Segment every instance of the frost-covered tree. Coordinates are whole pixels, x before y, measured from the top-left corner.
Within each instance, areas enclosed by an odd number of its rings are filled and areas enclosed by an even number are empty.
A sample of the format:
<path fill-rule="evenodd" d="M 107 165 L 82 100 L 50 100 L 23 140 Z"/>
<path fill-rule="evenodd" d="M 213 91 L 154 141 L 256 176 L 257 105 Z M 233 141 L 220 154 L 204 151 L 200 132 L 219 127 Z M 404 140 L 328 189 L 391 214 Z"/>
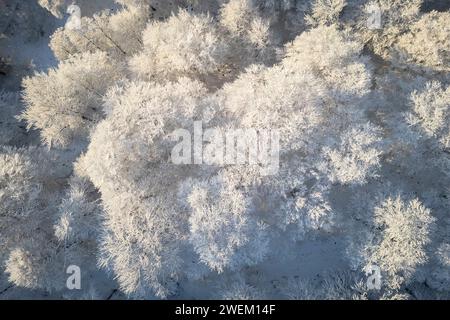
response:
<path fill-rule="evenodd" d="M 166 296 L 175 290 L 176 280 L 182 273 L 183 266 L 181 256 L 183 245 L 185 241 L 188 215 L 183 213 L 176 201 L 177 183 L 181 176 L 189 176 L 189 168 L 168 163 L 167 159 L 174 144 L 169 136 L 172 130 L 192 123 L 192 117 L 198 110 L 199 101 L 206 91 L 200 83 L 182 79 L 177 83 L 161 85 L 142 82 L 131 83 L 124 89 L 113 90 L 108 96 L 108 117 L 98 125 L 86 154 L 81 161 L 82 165 L 88 176 L 101 193 L 105 209 L 104 224 L 101 240 L 100 257 L 101 264 L 114 274 L 124 292 L 131 295 L 144 297 L 153 292 L 159 296 Z"/>
<path fill-rule="evenodd" d="M 81 15 L 81 28 L 72 29 L 65 27 L 59 28 L 52 36 L 51 47 L 56 56 L 60 60 L 66 59 L 72 55 L 78 53 L 101 50 L 110 53 L 115 59 L 123 60 L 127 57 L 138 53 L 143 45 L 142 33 L 149 22 L 162 22 L 181 11 L 187 10 L 201 14 L 202 13 L 215 12 L 220 5 L 216 1 L 194 0 L 162 1 L 146 0 L 132 1 L 117 1 L 120 6 L 111 6 L 110 10 L 98 10 L 92 15 Z M 186 31 L 175 28 L 176 20 L 172 19 L 173 30 L 168 30 L 164 37 L 171 34 L 173 37 L 176 30 L 179 34 L 175 35 L 179 38 Z M 198 45 L 202 43 L 203 38 L 197 40 Z M 164 30 L 167 25 L 162 24 L 163 28 L 157 30 Z M 101 6 L 108 7 L 101 0 Z M 81 4 L 79 8 L 83 9 L 85 5 Z"/>
<path fill-rule="evenodd" d="M 33 288 L 38 287 L 53 289 L 64 271 L 55 272 L 58 265 L 53 263 L 57 258 L 54 254 L 57 245 L 52 234 L 52 216 L 58 200 L 58 194 L 50 191 L 59 173 L 51 164 L 49 156 L 46 152 L 37 148 L 19 149 L 8 147 L 2 147 L 0 159 L 1 164 L 0 215 L 0 226 L 1 244 L 0 249 L 1 259 L 10 280 L 17 285 Z M 59 285 L 64 286 L 62 280 Z"/>
<path fill-rule="evenodd" d="M 33 228 L 32 224 L 22 222 L 22 224 L 13 223 L 16 220 L 24 220 L 34 214 L 33 210 L 37 207 L 36 201 L 41 191 L 41 183 L 33 179 L 38 168 L 32 162 L 31 155 L 33 150 L 29 151 L 23 150 L 23 153 L 12 148 L 4 147 L 1 154 L 2 172 L 1 207 L 2 253 L 3 255 L 11 244 L 12 238 L 18 236 L 18 238 L 24 237 L 28 232 L 21 235 L 14 229 L 23 227 L 28 228 Z"/>
<path fill-rule="evenodd" d="M 269 233 L 289 229 L 295 239 L 302 238 L 308 231 L 331 227 L 332 217 L 327 198 L 329 189 L 335 181 L 328 176 L 329 171 L 336 172 L 336 181 L 345 184 L 360 184 L 375 173 L 378 162 L 377 132 L 364 115 L 371 74 L 365 58 L 360 56 L 361 47 L 331 27 L 322 27 L 300 37 L 287 48 L 286 58 L 275 67 L 252 66 L 234 82 L 227 84 L 215 94 L 211 94 L 198 82 L 183 78 L 173 83 L 134 82 L 113 88 L 105 98 L 106 119 L 97 126 L 87 153 L 81 158 L 87 174 L 101 193 L 105 211 L 105 230 L 101 242 L 102 264 L 114 273 L 125 293 L 141 296 L 151 291 L 163 297 L 173 292 L 175 280 L 184 277 L 183 268 L 191 258 L 184 257 L 180 252 L 195 252 L 194 261 L 207 266 L 211 271 L 237 270 L 263 261 L 269 248 Z M 194 165 L 176 165 L 168 160 L 175 143 L 170 137 L 173 130 L 183 128 L 192 134 L 194 119 L 203 119 L 205 123 L 222 132 L 229 128 L 273 128 L 281 133 L 281 167 L 274 177 L 263 177 L 257 165 L 223 166 L 217 163 L 205 168 Z M 332 41 L 341 51 L 332 51 L 333 45 L 321 42 L 311 43 L 312 38 Z M 342 76 L 351 79 L 352 85 L 337 86 Z M 338 155 L 343 143 L 349 156 L 344 159 Z M 313 56 L 322 51 L 322 59 L 318 61 Z"/>
<path fill-rule="evenodd" d="M 442 86 L 439 82 L 429 82 L 422 91 L 414 91 L 411 96 L 411 100 L 413 108 L 413 112 L 408 117 L 408 122 L 412 125 L 421 129 L 425 136 L 434 138 L 442 145 L 441 147 L 444 151 L 450 147 L 450 85 L 446 88 Z"/>
<path fill-rule="evenodd" d="M 389 285 L 393 288 L 397 288 L 401 283 L 411 277 L 415 267 L 426 262 L 425 245 L 430 242 L 429 237 L 431 232 L 433 231 L 435 219 L 431 216 L 431 212 L 415 199 L 407 203 L 403 203 L 401 199 L 389 199 L 374 211 L 376 226 L 383 228 L 383 233 L 382 240 L 371 255 L 369 263 L 379 263 L 380 268 L 388 275 Z"/>
<path fill-rule="evenodd" d="M 270 19 L 264 16 L 264 12 L 258 6 L 259 2 L 252 0 L 231 0 L 224 4 L 220 10 L 220 24 L 225 29 L 225 33 L 231 38 L 231 45 L 235 57 L 234 64 L 243 65 L 254 63 L 270 63 L 274 61 L 275 51 L 274 44 L 275 40 L 273 32 L 273 28 L 270 28 L 273 23 Z"/>
<path fill-rule="evenodd" d="M 50 45 L 55 55 L 60 61 L 80 53 L 102 51 L 108 53 L 111 57 L 120 61 L 126 57 L 139 51 L 142 45 L 141 33 L 150 17 L 150 8 L 141 6 L 128 6 L 116 12 L 108 11 L 103 11 L 95 14 L 91 17 L 82 16 L 80 29 L 62 27 L 56 30 L 52 36 Z"/>
<path fill-rule="evenodd" d="M 73 264 L 80 266 L 86 277 L 96 270 L 96 259 L 92 257 L 92 251 L 96 249 L 96 234 L 93 230 L 97 225 L 99 205 L 91 193 L 95 194 L 95 190 L 84 180 L 73 178 L 66 196 L 64 189 L 64 180 L 71 170 L 65 165 L 67 154 L 59 152 L 52 152 L 36 147 L 24 148 L 2 147 L 0 153 L 0 244 L 0 259 L 3 271 L 7 274 L 10 281 L 16 285 L 32 289 L 39 288 L 51 291 L 64 289 L 66 285 L 66 268 Z"/>
<path fill-rule="evenodd" d="M 347 4 L 345 0 L 317 0 L 313 2 L 311 10 L 311 14 L 306 17 L 307 20 L 310 25 L 326 25 L 336 23 L 339 21 L 339 17 L 342 11 Z"/>
<path fill-rule="evenodd" d="M 450 71 L 450 27 L 448 22 L 450 19 L 450 12 L 432 12 L 424 15 L 410 27 L 409 32 L 400 36 L 396 45 L 397 54 L 399 63 L 407 64 L 408 66 L 419 70 L 424 69 L 428 72 L 434 72 Z"/>
<path fill-rule="evenodd" d="M 394 67 L 408 68 L 418 71 L 428 73 L 447 71 L 448 59 L 448 45 L 450 33 L 448 25 L 448 12 L 439 12 L 421 13 L 421 7 L 425 4 L 423 0 L 394 1 L 390 0 L 381 0 L 377 1 L 367 0 L 315 0 L 307 16 L 307 21 L 311 26 L 337 24 L 342 29 L 353 33 L 377 55 L 393 63 Z"/>
<path fill-rule="evenodd" d="M 238 269 L 244 266 L 253 265 L 263 260 L 268 250 L 268 235 L 265 226 L 256 218 L 246 213 L 247 208 L 250 204 L 243 193 L 236 190 L 236 183 L 229 183 L 238 176 L 225 172 L 207 182 L 202 182 L 195 184 L 188 196 L 187 201 L 192 209 L 192 214 L 189 219 L 190 229 L 190 240 L 199 256 L 201 261 L 214 270 L 221 272 L 225 268 Z"/>
<path fill-rule="evenodd" d="M 130 70 L 140 79 L 151 81 L 172 80 L 182 76 L 188 76 L 195 79 L 199 79 L 213 87 L 218 87 L 225 81 L 235 76 L 237 71 L 252 63 L 268 63 L 274 60 L 275 51 L 271 41 L 268 21 L 261 18 L 257 9 L 250 1 L 234 0 L 224 5 L 221 9 L 218 23 L 211 14 L 201 14 L 181 10 L 166 20 L 150 22 L 143 33 L 144 50 L 130 60 Z"/>
<path fill-rule="evenodd" d="M 383 57 L 389 57 L 392 48 L 400 36 L 409 29 L 409 26 L 419 19 L 422 0 L 381 0 L 377 1 L 357 0 L 355 1 L 349 1 L 343 16 L 344 22 L 347 18 L 348 23 L 343 22 L 356 31 L 364 43 L 366 43 L 372 48 L 374 53 Z M 377 25 L 377 15 L 381 15 L 380 25 Z M 372 26 L 371 22 L 375 22 Z"/>
<path fill-rule="evenodd" d="M 138 78 L 149 80 L 176 79 L 181 76 L 190 76 L 194 78 L 215 74 L 227 67 L 230 46 L 225 42 L 211 16 L 205 15 L 196 16 L 182 10 L 179 14 L 171 16 L 167 21 L 161 22 L 157 21 L 149 24 L 143 34 L 144 50 L 130 61 L 130 68 Z"/>
<path fill-rule="evenodd" d="M 302 35 L 287 47 L 286 57 L 281 64 L 268 69 L 257 67 L 250 68 L 232 84 L 226 84 L 223 90 L 226 96 L 223 100 L 225 110 L 236 117 L 237 127 L 262 129 L 272 128 L 280 132 L 280 169 L 278 174 L 265 181 L 253 176 L 251 172 L 248 179 L 249 196 L 258 189 L 257 185 L 261 184 L 264 193 L 255 195 L 254 210 L 267 217 L 274 224 L 284 229 L 288 226 L 297 225 L 296 233 L 299 238 L 312 229 L 322 229 L 331 224 L 332 218 L 326 194 L 332 184 L 328 171 L 345 170 L 351 171 L 343 174 L 353 177 L 342 183 L 358 183 L 374 173 L 373 169 L 377 164 L 377 135 L 364 117 L 370 76 L 370 70 L 365 64 L 365 58 L 359 56 L 360 50 L 359 44 L 347 40 L 333 27 L 323 27 Z M 346 166 L 343 159 L 333 158 L 331 150 L 338 150 L 343 142 L 353 146 Z M 350 172 L 355 169 L 356 162 L 365 166 L 357 169 L 363 176 L 358 177 Z M 345 85 L 338 81 L 341 76 L 348 80 Z M 348 142 L 344 142 L 346 134 L 353 136 Z M 341 47 L 339 51 L 330 50 L 333 47 Z M 348 128 L 349 123 L 356 127 Z M 346 65 L 351 60 L 351 66 Z M 355 165 L 349 166 L 350 161 Z M 320 41 L 323 37 L 327 41 Z M 353 86 L 346 86 L 351 82 Z"/>
<path fill-rule="evenodd" d="M 412 280 L 417 267 L 424 264 L 428 258 L 425 246 L 431 242 L 430 237 L 435 228 L 435 218 L 431 215 L 431 211 L 425 207 L 416 199 L 405 201 L 400 197 L 389 197 L 373 209 L 373 217 L 367 221 L 363 230 L 363 239 L 354 238 L 354 246 L 359 249 L 351 253 L 352 258 L 365 266 L 376 265 L 381 269 L 383 290 L 397 290 Z"/>
<path fill-rule="evenodd" d="M 121 67 L 113 63 L 106 53 L 102 52 L 80 54 L 60 63 L 58 67 L 50 70 L 46 73 L 38 73 L 31 77 L 26 78 L 23 83 L 24 89 L 24 97 L 27 107 L 22 116 L 30 128 L 34 127 L 40 129 L 42 139 L 45 143 L 66 146 L 74 140 L 84 140 L 88 135 L 90 130 L 102 117 L 102 98 L 108 88 L 120 79 Z"/>

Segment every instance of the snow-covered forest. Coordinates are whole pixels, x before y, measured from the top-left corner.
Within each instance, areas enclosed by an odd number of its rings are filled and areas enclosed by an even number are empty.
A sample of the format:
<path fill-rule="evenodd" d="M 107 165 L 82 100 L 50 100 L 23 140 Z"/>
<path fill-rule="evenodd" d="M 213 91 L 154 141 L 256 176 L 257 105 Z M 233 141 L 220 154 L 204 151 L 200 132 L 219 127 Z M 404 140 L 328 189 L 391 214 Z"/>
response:
<path fill-rule="evenodd" d="M 450 299 L 450 1 L 415 0 L 53 0 L 0 0 L 0 299 L 446 299 Z"/>

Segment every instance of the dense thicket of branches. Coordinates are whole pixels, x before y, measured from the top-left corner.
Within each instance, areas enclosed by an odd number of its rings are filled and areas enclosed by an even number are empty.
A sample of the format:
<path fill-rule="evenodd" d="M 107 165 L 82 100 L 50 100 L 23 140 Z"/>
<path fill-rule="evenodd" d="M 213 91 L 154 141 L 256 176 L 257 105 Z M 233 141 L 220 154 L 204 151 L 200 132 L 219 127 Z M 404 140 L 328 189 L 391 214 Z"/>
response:
<path fill-rule="evenodd" d="M 80 29 L 58 28 L 51 37 L 50 46 L 59 64 L 22 80 L 24 111 L 17 115 L 19 100 L 15 93 L 0 92 L 0 261 L 11 282 L 22 287 L 64 291 L 67 265 L 79 265 L 85 274 L 94 274 L 99 268 L 109 271 L 123 292 L 133 298 L 168 298 L 183 294 L 189 297 L 189 287 L 204 288 L 194 297 L 243 298 L 341 299 L 448 297 L 450 241 L 449 197 L 450 167 L 450 12 L 421 12 L 422 0 L 317 0 L 313 1 L 231 0 L 195 0 L 164 1 L 142 0 L 98 1 L 79 1 L 83 13 Z M 183 129 L 192 135 L 197 121 L 221 134 L 230 129 L 274 130 L 279 133 L 279 168 L 268 176 L 258 164 L 225 164 L 213 159 L 207 165 L 175 164 L 169 159 L 177 141 L 172 138 L 174 130 Z M 308 239 L 344 238 L 347 270 L 337 269 L 321 274 L 319 283 L 307 278 L 286 278 L 274 287 L 270 282 L 284 277 L 271 269 L 280 257 L 288 257 Z M 365 284 L 364 270 L 373 265 L 380 267 L 383 283 L 380 291 L 370 291 Z M 25 125 L 39 131 L 42 142 L 32 146 L 17 142 Z M 69 4 L 65 1 L 40 0 L 41 5 L 61 17 Z M 373 6 L 381 13 L 381 26 L 372 29 L 367 23 Z M 212 136 L 206 152 L 213 153 L 217 136 Z M 221 288 L 217 297 L 209 288 Z"/>

